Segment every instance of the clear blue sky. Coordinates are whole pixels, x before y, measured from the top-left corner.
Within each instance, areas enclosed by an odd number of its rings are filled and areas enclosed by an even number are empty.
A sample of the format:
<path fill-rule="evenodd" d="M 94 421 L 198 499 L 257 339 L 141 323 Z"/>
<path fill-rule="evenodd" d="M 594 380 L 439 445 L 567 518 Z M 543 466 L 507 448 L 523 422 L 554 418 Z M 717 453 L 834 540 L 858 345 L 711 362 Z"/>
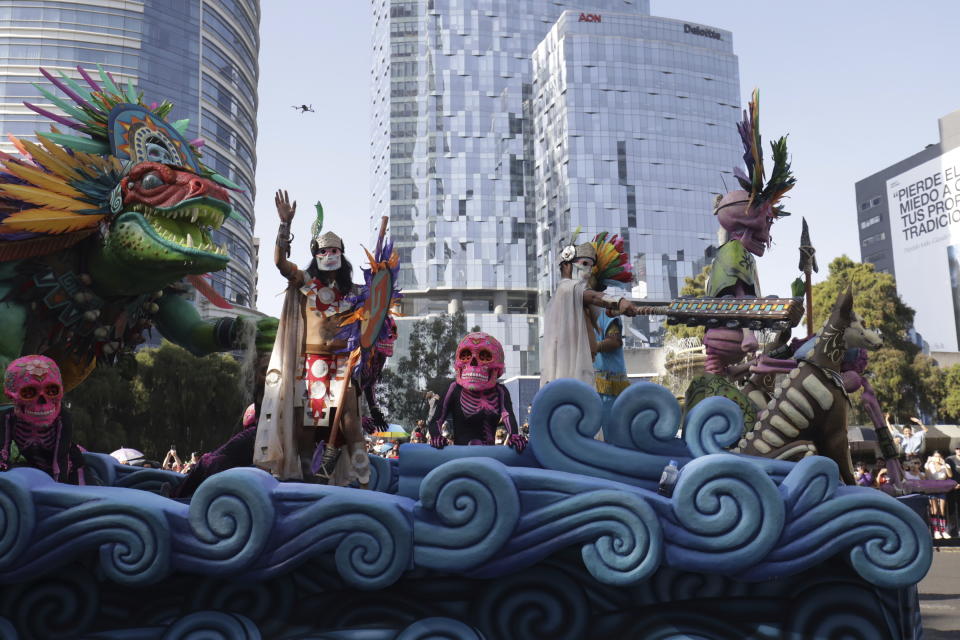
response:
<path fill-rule="evenodd" d="M 786 204 L 794 216 L 773 225 L 774 246 L 758 264 L 765 293 L 785 293 L 796 272 L 801 215 L 808 219 L 823 278 L 829 261 L 844 253 L 859 261 L 853 183 L 938 141 L 937 118 L 960 108 L 960 91 L 954 46 L 960 21 L 960 1 L 942 0 L 909 3 L 891 0 L 768 2 L 740 0 L 653 0 L 651 13 L 731 30 L 740 65 L 742 104 L 755 86 L 761 88 L 761 130 L 766 142 L 787 132 L 797 184 Z M 369 129 L 371 8 L 367 0 L 266 0 L 262 2 L 256 232 L 262 241 L 259 293 L 260 310 L 278 316 L 284 284 L 271 263 L 277 222 L 273 204 L 273 191 L 284 186 L 300 203 L 293 258 L 300 264 L 308 261 L 307 230 L 316 200 L 323 200 L 329 228 L 343 236 L 352 262 L 361 263 L 360 243 L 369 243 Z M 317 113 L 298 115 L 290 105 L 312 102 Z"/>

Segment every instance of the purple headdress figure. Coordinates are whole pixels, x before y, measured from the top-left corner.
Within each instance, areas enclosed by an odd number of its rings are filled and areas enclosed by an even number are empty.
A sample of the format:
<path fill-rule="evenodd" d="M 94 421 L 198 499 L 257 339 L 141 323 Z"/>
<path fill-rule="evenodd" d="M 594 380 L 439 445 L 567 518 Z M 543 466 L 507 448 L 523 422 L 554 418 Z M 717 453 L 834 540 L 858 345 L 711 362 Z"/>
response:
<path fill-rule="evenodd" d="M 734 172 L 742 189 L 732 191 L 717 199 L 714 209 L 720 224 L 727 232 L 729 240 L 720 247 L 714 260 L 706 287 L 706 295 L 712 297 L 727 296 L 760 296 L 759 283 L 754 256 L 762 256 L 771 243 L 770 229 L 775 220 L 788 214 L 778 203 L 795 184 L 788 157 L 785 136 L 771 143 L 774 165 L 769 178 L 766 182 L 759 125 L 759 90 L 754 90 L 743 119 L 737 126 L 744 148 L 745 171 L 737 167 Z M 741 360 L 744 355 L 757 349 L 757 341 L 750 330 L 717 328 L 708 330 L 704 338 L 707 354 L 707 372 L 723 375 L 727 366 Z"/>

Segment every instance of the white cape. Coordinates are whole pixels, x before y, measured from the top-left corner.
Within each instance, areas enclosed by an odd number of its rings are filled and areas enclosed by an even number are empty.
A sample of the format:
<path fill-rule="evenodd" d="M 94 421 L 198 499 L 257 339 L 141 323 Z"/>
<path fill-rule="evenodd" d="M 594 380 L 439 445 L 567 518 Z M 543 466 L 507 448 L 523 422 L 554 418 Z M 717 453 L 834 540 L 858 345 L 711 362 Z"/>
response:
<path fill-rule="evenodd" d="M 541 352 L 541 387 L 558 378 L 576 378 L 593 387 L 595 380 L 595 376 L 586 321 L 584 313 L 583 298 L 586 282 L 569 279 L 562 279 L 549 303 L 545 315 L 543 341 Z"/>

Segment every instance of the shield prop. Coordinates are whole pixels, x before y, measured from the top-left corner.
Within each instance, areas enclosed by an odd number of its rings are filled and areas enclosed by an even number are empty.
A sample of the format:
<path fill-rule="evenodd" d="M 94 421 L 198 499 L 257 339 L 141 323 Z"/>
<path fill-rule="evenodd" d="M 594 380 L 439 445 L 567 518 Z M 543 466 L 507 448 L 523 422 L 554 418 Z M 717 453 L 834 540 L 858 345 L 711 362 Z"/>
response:
<path fill-rule="evenodd" d="M 393 283 L 393 276 L 390 269 L 382 268 L 373 275 L 369 288 L 369 295 L 364 304 L 364 322 L 362 326 L 359 343 L 362 350 L 371 350 L 377 341 L 389 312 L 392 301 Z"/>

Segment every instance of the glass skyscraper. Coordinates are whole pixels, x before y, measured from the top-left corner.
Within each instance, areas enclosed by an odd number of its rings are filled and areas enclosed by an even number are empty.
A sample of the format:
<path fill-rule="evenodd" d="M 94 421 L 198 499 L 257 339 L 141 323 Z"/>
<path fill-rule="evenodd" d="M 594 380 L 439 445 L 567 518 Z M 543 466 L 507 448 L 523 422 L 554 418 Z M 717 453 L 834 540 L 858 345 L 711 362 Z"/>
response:
<path fill-rule="evenodd" d="M 190 118 L 189 138 L 205 138 L 202 161 L 244 188 L 245 193 L 231 193 L 240 221 L 229 220 L 213 236 L 216 243 L 227 246 L 232 260 L 226 270 L 213 274 L 212 286 L 234 304 L 252 307 L 255 303 L 255 259 L 253 248 L 256 128 L 260 4 L 258 0 L 105 0 L 99 3 L 44 0 L 0 0 L 0 131 L 29 139 L 35 130 L 47 130 L 49 123 L 22 105 L 24 100 L 55 111 L 31 84 L 48 85 L 38 67 L 80 78 L 75 66 L 95 67 L 98 63 L 122 82 L 131 81 L 144 93 L 146 102 L 168 99 L 176 105 L 170 119 Z M 12 145 L 3 137 L 0 148 L 12 153 Z"/>
<path fill-rule="evenodd" d="M 531 53 L 565 9 L 649 13 L 649 0 L 372 0 L 374 25 L 373 46 L 372 217 L 388 215 L 402 264 L 400 282 L 404 292 L 405 322 L 434 313 L 462 309 L 467 315 L 467 327 L 477 326 L 498 338 L 506 348 L 506 376 L 538 372 L 537 344 L 539 336 L 536 225 L 532 172 L 533 128 L 526 100 L 532 95 Z"/>
<path fill-rule="evenodd" d="M 712 212 L 714 197 L 737 185 L 731 170 L 740 164 L 741 147 L 735 124 L 740 119 L 738 66 L 730 32 L 688 22 L 631 13 L 573 11 L 565 12 L 533 53 L 533 89 L 530 101 L 534 122 L 536 217 L 538 233 L 538 281 L 541 309 L 558 283 L 558 252 L 577 226 L 583 230 L 577 242 L 585 242 L 601 231 L 622 235 L 638 281 L 633 293 L 653 299 L 676 298 L 686 277 L 695 276 L 714 256 L 718 225 Z M 625 336 L 632 345 L 658 345 L 662 323 L 640 316 Z"/>

